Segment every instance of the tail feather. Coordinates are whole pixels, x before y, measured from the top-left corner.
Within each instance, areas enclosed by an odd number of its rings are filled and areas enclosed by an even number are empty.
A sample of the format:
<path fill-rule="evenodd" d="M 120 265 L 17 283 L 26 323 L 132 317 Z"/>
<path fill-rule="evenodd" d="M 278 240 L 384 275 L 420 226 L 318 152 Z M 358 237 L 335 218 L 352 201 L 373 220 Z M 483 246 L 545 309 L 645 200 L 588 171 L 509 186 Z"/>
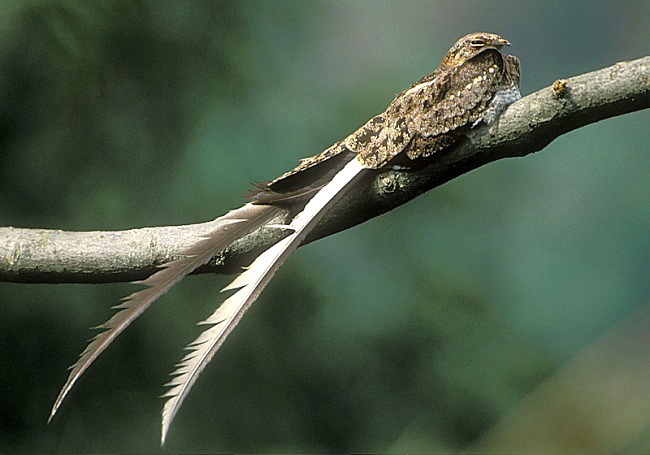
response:
<path fill-rule="evenodd" d="M 94 337 L 71 368 L 70 374 L 55 401 L 47 422 L 53 418 L 66 396 L 80 377 L 94 361 L 111 343 L 124 330 L 155 301 L 183 278 L 211 259 L 215 255 L 227 247 L 234 241 L 253 231 L 267 223 L 279 213 L 278 207 L 248 204 L 215 220 L 219 221 L 214 230 L 208 233 L 183 252 L 183 257 L 162 265 L 160 270 L 144 280 L 135 282 L 149 287 L 133 293 L 123 299 L 122 303 L 112 308 L 120 309 L 105 323 L 96 328 L 105 329 Z"/>
<path fill-rule="evenodd" d="M 212 325 L 186 348 L 190 351 L 181 361 L 172 375 L 172 379 L 167 385 L 170 389 L 162 396 L 167 398 L 162 414 L 162 425 L 161 444 L 164 444 L 170 426 L 184 399 L 200 374 L 246 311 L 259 295 L 279 268 L 316 225 L 329 208 L 334 205 L 350 186 L 354 178 L 364 169 L 358 160 L 353 159 L 326 185 L 308 202 L 303 210 L 295 217 L 287 228 L 293 230 L 291 234 L 268 249 L 262 254 L 224 290 L 240 289 L 231 296 L 208 318 L 201 323 Z"/>

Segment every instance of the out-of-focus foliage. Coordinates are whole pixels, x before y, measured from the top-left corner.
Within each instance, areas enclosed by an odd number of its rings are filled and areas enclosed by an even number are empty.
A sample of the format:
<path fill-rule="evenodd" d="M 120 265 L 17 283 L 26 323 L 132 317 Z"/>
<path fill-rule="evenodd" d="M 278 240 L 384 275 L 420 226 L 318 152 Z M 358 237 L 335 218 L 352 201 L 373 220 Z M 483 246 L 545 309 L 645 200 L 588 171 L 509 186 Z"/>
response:
<path fill-rule="evenodd" d="M 615 324 L 650 304 L 650 197 L 649 112 L 640 112 L 585 127 L 558 139 L 538 155 L 488 165 L 379 218 L 301 249 L 285 266 L 203 374 L 173 425 L 166 449 L 171 451 L 250 452 L 455 452 L 472 443 L 561 366 Z M 480 30 L 500 33 L 515 44 L 511 51 L 521 58 L 524 95 L 566 77 L 649 54 L 650 4 L 644 1 L 505 2 L 360 2 L 94 1 L 1 1 L 0 9 L 0 225 L 99 230 L 205 221 L 239 205 L 250 182 L 272 178 L 349 133 L 384 107 L 396 93 L 435 67 L 448 47 L 463 34 Z M 0 285 L 0 452 L 152 452 L 157 450 L 162 386 L 186 344 L 199 332 L 194 324 L 214 310 L 224 277 L 189 277 L 137 321 L 83 377 L 51 425 L 45 425 L 50 406 L 91 330 L 110 316 L 110 307 L 134 288 L 128 285 Z M 648 434 L 629 441 L 630 451 L 648 450 Z"/>

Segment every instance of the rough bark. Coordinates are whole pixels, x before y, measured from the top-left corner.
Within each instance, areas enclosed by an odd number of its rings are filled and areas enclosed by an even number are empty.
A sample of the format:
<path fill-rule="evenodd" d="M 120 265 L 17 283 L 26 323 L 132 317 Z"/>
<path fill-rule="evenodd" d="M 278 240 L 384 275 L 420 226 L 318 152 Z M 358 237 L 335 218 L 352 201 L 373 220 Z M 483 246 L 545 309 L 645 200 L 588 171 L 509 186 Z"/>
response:
<path fill-rule="evenodd" d="M 650 56 L 629 62 L 621 62 L 606 68 L 567 79 L 527 96 L 510 106 L 495 126 L 476 128 L 457 147 L 442 154 L 415 170 L 403 171 L 390 170 L 370 173 L 328 213 L 306 241 L 312 241 L 348 228 L 393 209 L 415 197 L 456 177 L 498 159 L 524 156 L 540 150 L 557 137 L 579 127 L 611 117 L 650 107 Z M 210 230 L 213 222 L 192 225 L 145 228 L 122 231 L 67 232 L 59 230 L 27 229 L 10 227 L 0 228 L 0 281 L 35 283 L 92 283 L 130 281 L 146 278 L 158 266 L 174 258 L 198 236 Z M 197 272 L 233 272 L 250 261 L 252 255 L 268 247 L 282 235 L 281 230 L 264 228 L 239 241 Z"/>

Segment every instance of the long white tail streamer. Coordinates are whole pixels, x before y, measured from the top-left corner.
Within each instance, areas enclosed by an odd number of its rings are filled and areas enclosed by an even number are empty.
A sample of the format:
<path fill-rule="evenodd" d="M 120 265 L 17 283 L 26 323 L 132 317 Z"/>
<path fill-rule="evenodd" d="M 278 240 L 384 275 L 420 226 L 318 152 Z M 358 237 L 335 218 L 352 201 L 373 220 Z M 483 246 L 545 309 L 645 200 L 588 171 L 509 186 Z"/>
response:
<path fill-rule="evenodd" d="M 243 272 L 234 279 L 224 290 L 240 289 L 225 300 L 219 308 L 208 318 L 200 323 L 213 325 L 185 348 L 190 351 L 185 355 L 172 374 L 173 378 L 166 386 L 171 388 L 162 396 L 168 398 L 163 408 L 161 441 L 163 445 L 172 422 L 186 396 L 200 374 L 246 311 L 259 295 L 277 270 L 301 243 L 309 232 L 316 226 L 326 211 L 338 201 L 355 177 L 364 169 L 358 160 L 353 159 L 326 185 L 318 191 L 286 228 L 294 230 L 291 234 L 265 251 Z"/>
<path fill-rule="evenodd" d="M 184 277 L 205 263 L 235 240 L 249 233 L 268 222 L 279 213 L 279 209 L 269 206 L 248 204 L 215 220 L 219 222 L 215 228 L 182 253 L 183 257 L 162 265 L 161 269 L 146 279 L 134 283 L 148 285 L 145 289 L 135 292 L 124 298 L 122 303 L 112 308 L 120 309 L 105 323 L 96 328 L 105 329 L 94 337 L 81 354 L 75 364 L 71 366 L 71 371 L 54 404 L 47 422 L 53 418 L 65 398 L 76 382 L 94 361 L 111 343 L 123 331 L 154 302 Z"/>

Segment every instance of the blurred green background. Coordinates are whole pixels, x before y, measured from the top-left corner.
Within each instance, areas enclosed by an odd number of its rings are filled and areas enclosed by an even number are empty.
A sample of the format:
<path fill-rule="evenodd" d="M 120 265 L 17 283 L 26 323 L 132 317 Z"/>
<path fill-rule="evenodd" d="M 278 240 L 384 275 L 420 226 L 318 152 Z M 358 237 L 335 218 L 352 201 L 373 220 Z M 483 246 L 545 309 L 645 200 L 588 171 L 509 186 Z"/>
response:
<path fill-rule="evenodd" d="M 282 269 L 202 375 L 173 424 L 165 450 L 223 452 L 433 452 L 462 450 L 482 435 L 567 362 L 617 324 L 646 309 L 650 301 L 650 111 L 645 111 L 593 124 L 563 136 L 532 157 L 496 162 L 459 178 L 382 217 L 300 249 Z M 456 38 L 473 31 L 496 32 L 509 39 L 522 62 L 522 91 L 524 95 L 568 77 L 650 54 L 650 1 L 443 2 L 341 1 L 2 1 L 0 11 L 0 225 L 78 230 L 105 230 L 206 221 L 240 205 L 251 182 L 273 178 L 338 140 L 384 109 L 394 94 L 433 69 Z M 23 285 L 0 282 L 0 452 L 158 452 L 163 386 L 187 344 L 201 331 L 195 324 L 214 311 L 228 277 L 200 276 L 186 279 L 131 326 L 82 378 L 50 425 L 45 425 L 49 410 L 72 364 L 97 325 L 112 315 L 110 307 L 136 287 L 130 285 Z M 622 453 L 650 449 L 650 412 L 639 432 L 616 450 Z"/>

